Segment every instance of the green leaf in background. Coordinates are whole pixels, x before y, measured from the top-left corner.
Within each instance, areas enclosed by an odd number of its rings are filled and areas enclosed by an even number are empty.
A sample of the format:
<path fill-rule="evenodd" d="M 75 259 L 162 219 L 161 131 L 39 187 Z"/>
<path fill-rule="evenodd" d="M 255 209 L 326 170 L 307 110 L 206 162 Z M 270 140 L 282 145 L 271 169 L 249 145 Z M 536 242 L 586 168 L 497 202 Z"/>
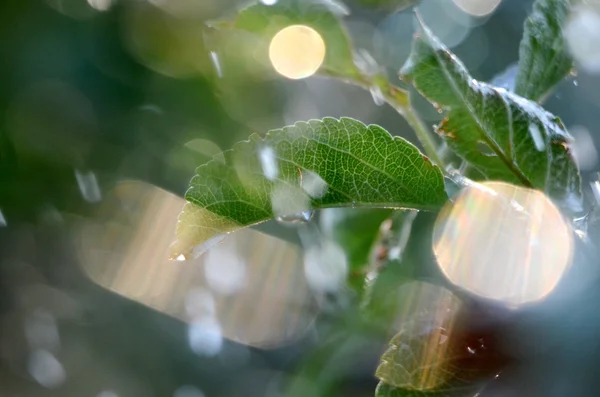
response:
<path fill-rule="evenodd" d="M 515 93 L 526 98 L 536 101 L 541 101 L 555 85 L 561 81 L 573 68 L 573 61 L 567 47 L 563 33 L 563 26 L 569 14 L 571 0 L 537 0 L 534 4 L 532 13 L 526 21 L 524 28 L 524 35 L 520 45 L 519 54 L 519 70 L 516 78 Z"/>
<path fill-rule="evenodd" d="M 225 233 L 274 218 L 298 221 L 310 218 L 310 211 L 321 208 L 346 206 L 390 208 L 437 209 L 447 200 L 442 173 L 409 142 L 399 137 L 392 137 L 387 131 L 376 125 L 367 126 L 350 118 L 326 119 L 303 122 L 269 132 L 264 139 L 255 134 L 247 141 L 240 142 L 221 156 L 198 168 L 185 197 L 189 202 L 180 215 L 177 231 L 177 240 L 171 248 L 171 258 L 190 255 L 195 247 Z"/>
<path fill-rule="evenodd" d="M 321 211 L 320 220 L 323 234 L 334 241 L 342 247 L 348 256 L 348 260 L 351 272 L 363 279 L 372 260 L 371 259 L 374 246 L 379 237 L 379 231 L 383 222 L 392 215 L 393 210 L 387 209 L 341 208 L 332 208 Z"/>
<path fill-rule="evenodd" d="M 398 12 L 410 7 L 417 5 L 421 0 L 359 0 L 358 2 L 362 5 L 378 9 L 382 9 L 391 11 Z"/>
<path fill-rule="evenodd" d="M 352 48 L 350 40 L 341 22 L 338 14 L 346 12 L 344 7 L 333 1 L 311 0 L 281 0 L 272 5 L 268 5 L 261 3 L 251 5 L 243 9 L 231 20 L 217 22 L 212 24 L 216 28 L 230 28 L 242 30 L 255 34 L 264 40 L 264 53 L 259 56 L 263 59 L 268 59 L 267 48 L 270 41 L 280 30 L 293 25 L 305 25 L 311 27 L 321 35 L 326 47 L 326 54 L 321 69 L 326 73 L 354 78 L 360 74 L 354 63 Z"/>
<path fill-rule="evenodd" d="M 581 184 L 579 172 L 569 146 L 572 139 L 558 118 L 551 114 L 535 103 L 510 92 L 473 79 L 460 60 L 439 41 L 421 21 L 421 31 L 415 38 L 411 55 L 400 72 L 402 78 L 410 82 L 435 106 L 446 111 L 446 117 L 437 127 L 437 131 L 454 151 L 469 162 L 488 179 L 505 181 L 539 189 L 545 192 L 564 206 L 576 211 L 581 209 Z"/>

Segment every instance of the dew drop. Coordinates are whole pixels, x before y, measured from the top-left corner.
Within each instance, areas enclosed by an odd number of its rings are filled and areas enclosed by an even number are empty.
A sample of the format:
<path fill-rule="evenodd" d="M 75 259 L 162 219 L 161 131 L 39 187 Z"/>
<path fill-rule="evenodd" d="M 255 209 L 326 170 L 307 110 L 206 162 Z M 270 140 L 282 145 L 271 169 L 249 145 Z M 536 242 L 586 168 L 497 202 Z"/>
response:
<path fill-rule="evenodd" d="M 81 193 L 84 199 L 89 202 L 94 203 L 101 201 L 101 192 L 97 180 L 96 176 L 93 172 L 89 171 L 81 171 L 75 168 L 75 176 Z"/>
<path fill-rule="evenodd" d="M 287 225 L 296 225 L 309 223 L 313 216 L 314 212 L 315 211 L 309 210 L 307 211 L 303 211 L 299 213 L 290 215 L 283 216 L 279 216 L 275 218 L 277 222 Z"/>
<path fill-rule="evenodd" d="M 535 147 L 539 151 L 543 151 L 545 148 L 545 143 L 538 125 L 532 122 L 529 126 L 529 132 L 534 142 Z"/>
<path fill-rule="evenodd" d="M 30 355 L 28 365 L 28 370 L 32 377 L 41 385 L 49 389 L 54 389 L 62 385 L 66 379 L 66 373 L 61 363 L 57 360 L 53 354 L 46 350 L 41 349 L 35 351 Z"/>
<path fill-rule="evenodd" d="M 277 177 L 279 172 L 276 159 L 275 153 L 273 148 L 267 146 L 261 149 L 259 153 L 259 157 L 263 173 L 268 180 L 273 180 Z"/>
<path fill-rule="evenodd" d="M 385 104 L 385 98 L 382 91 L 380 87 L 376 85 L 374 85 L 370 87 L 370 92 L 372 96 L 374 102 L 377 106 L 381 106 Z"/>
<path fill-rule="evenodd" d="M 212 63 L 219 78 L 222 78 L 223 76 L 220 60 L 218 54 L 214 51 L 210 51 L 210 56 Z"/>

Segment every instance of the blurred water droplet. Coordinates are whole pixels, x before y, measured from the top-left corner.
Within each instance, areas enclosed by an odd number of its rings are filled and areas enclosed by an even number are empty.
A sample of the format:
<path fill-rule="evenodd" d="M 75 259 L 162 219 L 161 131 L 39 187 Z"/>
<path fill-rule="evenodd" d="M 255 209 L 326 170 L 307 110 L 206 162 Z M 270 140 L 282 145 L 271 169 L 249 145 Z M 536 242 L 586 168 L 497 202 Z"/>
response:
<path fill-rule="evenodd" d="M 569 127 L 569 131 L 574 138 L 574 140 L 571 146 L 575 158 L 580 169 L 584 171 L 590 171 L 596 169 L 598 162 L 598 153 L 593 138 L 587 128 L 580 125 Z"/>
<path fill-rule="evenodd" d="M 0 211 L 0 227 L 4 227 L 7 226 L 7 222 L 1 210 Z"/>
<path fill-rule="evenodd" d="M 600 204 L 600 181 L 596 180 L 591 182 L 590 183 L 593 195 L 598 204 Z"/>
<path fill-rule="evenodd" d="M 31 349 L 43 349 L 51 351 L 56 351 L 60 346 L 60 339 L 57 325 L 54 316 L 50 313 L 41 309 L 37 309 L 33 314 L 26 319 L 25 324 L 25 334 Z"/>
<path fill-rule="evenodd" d="M 260 0 L 261 3 L 268 6 L 275 5 L 277 2 L 277 0 Z"/>
<path fill-rule="evenodd" d="M 574 80 L 573 83 L 574 86 L 578 86 L 578 81 L 576 80 Z"/>
<path fill-rule="evenodd" d="M 321 176 L 314 172 L 305 170 L 302 174 L 301 186 L 308 195 L 313 198 L 322 198 L 325 194 L 329 185 L 321 178 Z"/>
<path fill-rule="evenodd" d="M 40 349 L 32 352 L 28 361 L 28 370 L 31 376 L 41 385 L 50 389 L 54 389 L 62 385 L 66 379 L 66 373 L 61 363 L 55 358 L 53 354 L 46 350 Z"/>
<path fill-rule="evenodd" d="M 350 15 L 350 11 L 348 7 L 342 2 L 338 0 L 317 0 L 321 3 L 326 6 L 329 10 L 329 11 L 333 13 L 341 16 L 345 16 Z"/>
<path fill-rule="evenodd" d="M 219 353 L 223 344 L 223 339 L 220 325 L 214 318 L 204 318 L 191 323 L 188 328 L 188 339 L 191 349 L 197 354 L 202 356 L 213 357 Z"/>
<path fill-rule="evenodd" d="M 348 265 L 346 255 L 344 251 L 338 244 L 331 240 L 327 239 L 318 245 L 314 245 L 307 248 L 304 255 L 304 265 L 305 275 L 309 284 L 314 290 L 328 292 L 334 292 L 344 285 L 348 272 Z"/>
<path fill-rule="evenodd" d="M 204 271 L 206 279 L 210 287 L 217 292 L 223 295 L 230 295 L 238 291 L 244 286 L 246 278 L 246 265 L 245 261 L 229 249 L 218 246 L 208 251 L 204 265 Z"/>
<path fill-rule="evenodd" d="M 102 391 L 98 393 L 96 397 L 119 397 L 117 393 L 115 391 L 111 390 L 102 390 Z"/>
<path fill-rule="evenodd" d="M 278 175 L 279 171 L 277 162 L 275 154 L 273 148 L 267 146 L 261 149 L 259 153 L 259 158 L 263 172 L 263 173 L 268 180 L 274 180 Z"/>
<path fill-rule="evenodd" d="M 221 67 L 220 60 L 218 54 L 214 51 L 210 51 L 210 58 L 218 77 L 221 78 L 223 77 L 222 69 Z"/>
<path fill-rule="evenodd" d="M 88 4 L 93 8 L 98 11 L 107 11 L 112 5 L 112 0 L 87 0 Z"/>
<path fill-rule="evenodd" d="M 178 256 L 177 256 L 176 260 L 179 261 L 186 261 L 186 259 L 185 255 L 181 254 Z"/>
<path fill-rule="evenodd" d="M 275 218 L 278 223 L 289 225 L 307 224 L 313 217 L 314 211 L 310 210 L 294 214 L 283 216 L 279 216 Z"/>
<path fill-rule="evenodd" d="M 284 223 L 306 223 L 309 219 L 305 219 L 309 212 L 311 212 L 310 203 L 310 198 L 300 186 L 296 186 L 285 183 L 281 183 L 276 185 L 271 193 L 271 201 L 273 213 L 278 221 Z"/>
<path fill-rule="evenodd" d="M 213 317 L 216 312 L 216 304 L 213 296 L 208 290 L 201 288 L 196 288 L 188 291 L 185 301 L 185 306 L 187 315 L 191 319 L 209 317 Z"/>
<path fill-rule="evenodd" d="M 367 76 L 373 76 L 378 74 L 383 71 L 374 58 L 367 50 L 363 49 L 358 49 L 353 55 L 354 64 L 361 72 Z"/>
<path fill-rule="evenodd" d="M 564 29 L 564 34 L 572 54 L 575 59 L 583 69 L 591 73 L 596 73 L 600 72 L 600 51 L 597 44 L 600 39 L 600 14 L 594 5 L 588 4 L 582 4 L 572 11 L 568 21 Z"/>
<path fill-rule="evenodd" d="M 370 92 L 372 96 L 374 102 L 377 106 L 381 106 L 385 104 L 386 100 L 384 95 L 380 87 L 376 85 L 370 87 Z"/>
<path fill-rule="evenodd" d="M 184 385 L 180 387 L 174 392 L 173 397 L 202 397 L 206 396 L 204 394 L 201 390 L 194 386 L 190 385 Z"/>
<path fill-rule="evenodd" d="M 75 175 L 80 191 L 82 195 L 85 200 L 92 203 L 96 203 L 101 201 L 101 193 L 100 188 L 98 184 L 96 176 L 93 172 L 89 171 L 81 171 L 75 168 Z"/>
<path fill-rule="evenodd" d="M 545 148 L 545 143 L 538 125 L 534 123 L 530 123 L 529 128 L 529 132 L 534 142 L 535 147 L 539 151 L 543 151 Z"/>
<path fill-rule="evenodd" d="M 269 58 L 274 69 L 280 74 L 290 79 L 303 79 L 311 76 L 316 73 L 321 66 L 325 58 L 326 50 L 326 46 L 324 41 L 320 34 L 314 29 L 308 26 L 302 25 L 294 25 L 286 27 L 278 32 L 272 39 L 269 48 Z"/>

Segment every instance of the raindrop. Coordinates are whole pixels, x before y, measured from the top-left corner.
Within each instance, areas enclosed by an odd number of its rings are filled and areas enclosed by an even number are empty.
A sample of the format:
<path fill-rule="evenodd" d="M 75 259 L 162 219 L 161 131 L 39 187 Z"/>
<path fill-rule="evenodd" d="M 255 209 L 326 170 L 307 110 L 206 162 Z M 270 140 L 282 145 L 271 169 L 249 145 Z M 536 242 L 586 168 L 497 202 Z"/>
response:
<path fill-rule="evenodd" d="M 96 176 L 93 172 L 89 171 L 84 172 L 77 169 L 75 169 L 75 176 L 81 193 L 84 199 L 89 202 L 94 203 L 101 201 L 101 192 L 97 180 Z"/>
<path fill-rule="evenodd" d="M 596 201 L 600 204 L 600 181 L 596 180 L 597 181 L 590 182 L 592 192 Z"/>
<path fill-rule="evenodd" d="M 115 391 L 111 390 L 102 390 L 101 392 L 97 394 L 97 397 L 118 397 L 118 395 Z"/>
<path fill-rule="evenodd" d="M 374 76 L 382 72 L 382 68 L 378 64 L 371 54 L 365 49 L 358 49 L 353 56 L 354 63 L 357 68 L 364 74 L 368 76 Z"/>
<path fill-rule="evenodd" d="M 194 386 L 190 385 L 184 385 L 180 387 L 173 393 L 173 397 L 203 397 L 205 396 L 203 392 L 201 390 Z"/>
<path fill-rule="evenodd" d="M 340 16 L 346 16 L 350 15 L 350 11 L 347 6 L 340 1 L 336 0 L 319 0 L 319 2 L 326 6 L 329 10 L 331 12 Z"/>
<path fill-rule="evenodd" d="M 28 364 L 28 370 L 32 377 L 41 385 L 47 388 L 52 389 L 56 388 L 62 385 L 66 379 L 66 373 L 62 365 L 54 356 L 54 355 L 46 350 L 40 349 L 31 353 Z"/>
<path fill-rule="evenodd" d="M 578 81 L 576 80 L 574 80 L 573 83 L 574 86 L 578 86 Z"/>
<path fill-rule="evenodd" d="M 277 177 L 279 172 L 275 154 L 274 150 L 270 147 L 263 147 L 259 153 L 259 157 L 263 173 L 268 180 L 273 180 Z"/>
<path fill-rule="evenodd" d="M 539 151 L 543 151 L 545 148 L 545 143 L 538 125 L 534 123 L 530 123 L 529 128 L 529 132 L 534 142 L 535 147 Z"/>
<path fill-rule="evenodd" d="M 192 319 L 197 318 L 203 318 L 207 316 L 214 316 L 216 312 L 216 306 L 214 298 L 210 291 L 202 288 L 196 288 L 188 291 L 185 301 L 185 307 L 187 315 Z"/>
<path fill-rule="evenodd" d="M 273 212 L 278 221 L 284 223 L 305 223 L 309 221 L 312 216 L 312 212 L 310 206 L 310 197 L 298 186 L 283 183 L 275 186 L 271 194 L 271 201 Z"/>
<path fill-rule="evenodd" d="M 308 195 L 313 198 L 322 198 L 325 194 L 327 190 L 328 185 L 317 173 L 310 171 L 304 171 L 302 174 L 301 186 Z"/>
<path fill-rule="evenodd" d="M 240 290 L 244 285 L 246 277 L 246 265 L 243 259 L 229 249 L 218 247 L 208 251 L 204 266 L 204 271 L 206 279 L 211 288 L 217 292 L 224 295 L 230 295 Z"/>
<path fill-rule="evenodd" d="M 4 227 L 7 226 L 7 222 L 1 210 L 0 211 L 0 227 Z"/>
<path fill-rule="evenodd" d="M 331 240 L 327 239 L 318 245 L 311 246 L 305 251 L 304 258 L 304 265 L 305 275 L 309 284 L 313 289 L 326 292 L 335 292 L 344 284 L 348 271 L 347 257 L 344 251 L 338 244 Z"/>
<path fill-rule="evenodd" d="M 188 329 L 188 339 L 191 349 L 197 354 L 202 356 L 213 357 L 219 353 L 223 345 L 223 339 L 220 325 L 218 323 L 214 318 L 205 318 L 191 323 Z"/>
<path fill-rule="evenodd" d="M 98 11 L 106 11 L 110 8 L 112 4 L 112 0 L 87 0 L 88 4 L 93 8 Z"/>
<path fill-rule="evenodd" d="M 376 85 L 374 85 L 370 87 L 370 92 L 372 96 L 374 102 L 377 106 L 381 106 L 385 104 L 386 100 L 384 95 L 380 87 Z"/>
<path fill-rule="evenodd" d="M 593 139 L 588 129 L 583 126 L 576 125 L 569 128 L 569 131 L 575 139 L 572 145 L 573 154 L 581 170 L 586 171 L 591 171 L 595 169 L 598 163 L 598 153 Z"/>
<path fill-rule="evenodd" d="M 283 216 L 279 216 L 275 218 L 278 223 L 289 225 L 296 225 L 309 223 L 313 216 L 314 212 L 315 211 L 310 210 L 306 211 L 303 211 L 295 214 Z"/>
<path fill-rule="evenodd" d="M 55 320 L 51 313 L 40 309 L 37 309 L 25 322 L 25 332 L 29 345 L 33 349 L 46 349 L 52 351 L 57 350 L 60 346 L 60 339 L 57 325 Z"/>
<path fill-rule="evenodd" d="M 277 2 L 277 0 L 260 0 L 261 3 L 268 6 L 275 5 Z"/>
<path fill-rule="evenodd" d="M 214 51 L 210 51 L 210 56 L 211 60 L 219 78 L 222 78 L 223 76 L 222 70 L 218 54 Z"/>

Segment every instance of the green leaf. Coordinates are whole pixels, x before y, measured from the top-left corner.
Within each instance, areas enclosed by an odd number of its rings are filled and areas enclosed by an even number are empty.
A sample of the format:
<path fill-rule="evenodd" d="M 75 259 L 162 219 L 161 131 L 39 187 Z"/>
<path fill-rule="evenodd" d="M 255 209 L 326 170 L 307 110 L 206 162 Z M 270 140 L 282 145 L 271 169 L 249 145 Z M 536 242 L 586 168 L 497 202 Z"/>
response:
<path fill-rule="evenodd" d="M 243 9 L 231 20 L 217 22 L 212 24 L 215 28 L 234 28 L 252 33 L 264 40 L 264 47 L 260 50 L 264 53 L 257 55 L 263 59 L 268 59 L 267 47 L 273 37 L 281 30 L 289 26 L 301 24 L 311 27 L 320 34 L 326 46 L 326 54 L 321 69 L 325 73 L 355 78 L 360 74 L 354 63 L 351 43 L 345 29 L 342 25 L 338 14 L 346 12 L 344 8 L 336 2 L 320 0 L 280 0 L 272 5 L 266 5 L 262 3 L 253 4 Z"/>
<path fill-rule="evenodd" d="M 532 13 L 526 21 L 524 28 L 524 35 L 520 45 L 519 54 L 519 69 L 516 80 L 515 93 L 526 98 L 536 101 L 541 101 L 552 89 L 558 83 L 573 69 L 573 61 L 567 47 L 563 33 L 563 27 L 568 16 L 572 0 L 537 0 L 534 4 Z"/>
<path fill-rule="evenodd" d="M 392 210 L 388 209 L 369 209 L 347 208 L 330 208 L 322 211 L 320 218 L 323 234 L 334 241 L 342 247 L 348 256 L 348 262 L 351 272 L 363 278 L 371 261 L 371 256 L 375 243 L 378 239 L 379 235 L 379 230 L 383 222 L 392 215 Z"/>
<path fill-rule="evenodd" d="M 189 256 L 196 245 L 205 243 L 221 234 L 278 217 L 301 221 L 313 209 L 345 206 L 390 208 L 439 209 L 447 199 L 441 171 L 407 141 L 399 137 L 392 137 L 387 131 L 376 125 L 367 126 L 350 118 L 326 119 L 303 122 L 269 132 L 265 138 L 253 134 L 248 141 L 240 142 L 221 156 L 198 168 L 185 196 L 189 203 L 181 213 L 177 229 L 177 242 L 172 246 L 171 257 Z"/>
<path fill-rule="evenodd" d="M 415 38 L 411 55 L 400 72 L 402 78 L 411 82 L 435 106 L 446 111 L 446 117 L 437 127 L 437 131 L 454 151 L 469 162 L 488 179 L 500 180 L 535 188 L 544 191 L 561 204 L 573 210 L 580 210 L 581 204 L 580 175 L 569 146 L 572 139 L 558 118 L 551 114 L 535 103 L 510 92 L 473 79 L 460 60 L 445 47 L 421 21 L 421 32 Z"/>

